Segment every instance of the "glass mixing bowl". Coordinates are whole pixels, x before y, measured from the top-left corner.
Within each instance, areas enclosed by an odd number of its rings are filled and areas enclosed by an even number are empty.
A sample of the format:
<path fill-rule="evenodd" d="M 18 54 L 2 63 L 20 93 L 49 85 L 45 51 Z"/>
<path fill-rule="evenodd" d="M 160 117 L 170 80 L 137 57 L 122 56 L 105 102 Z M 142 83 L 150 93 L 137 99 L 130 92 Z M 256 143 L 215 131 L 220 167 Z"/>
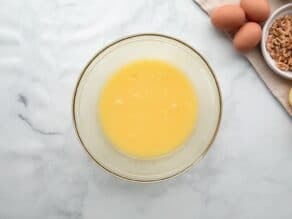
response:
<path fill-rule="evenodd" d="M 213 141 L 218 130 L 221 117 L 222 105 L 220 92 L 218 84 L 212 70 L 206 61 L 195 49 L 183 42 L 172 37 L 156 34 L 141 34 L 124 38 L 113 43 L 103 49 L 94 56 L 83 70 L 75 88 L 73 102 L 73 116 L 74 124 L 77 134 L 82 145 L 95 162 L 109 172 L 121 178 L 139 182 L 147 182 L 158 181 L 169 178 L 183 172 L 199 160 L 205 155 Z M 178 67 L 187 75 L 194 87 L 198 100 L 198 115 L 196 124 L 191 136 L 187 140 L 179 149 L 163 157 L 150 159 L 139 159 L 131 157 L 121 153 L 112 146 L 104 135 L 99 123 L 97 116 L 97 102 L 102 88 L 105 83 L 117 69 L 130 62 L 141 59 L 157 59 L 165 61 Z"/>

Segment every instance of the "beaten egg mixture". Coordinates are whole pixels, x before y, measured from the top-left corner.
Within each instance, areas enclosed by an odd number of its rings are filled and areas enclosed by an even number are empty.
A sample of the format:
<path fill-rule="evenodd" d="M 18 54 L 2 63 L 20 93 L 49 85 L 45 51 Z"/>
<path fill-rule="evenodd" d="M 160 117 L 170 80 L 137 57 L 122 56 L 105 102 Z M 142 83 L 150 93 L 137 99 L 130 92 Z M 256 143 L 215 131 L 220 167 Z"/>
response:
<path fill-rule="evenodd" d="M 113 146 L 126 155 L 138 158 L 150 158 L 162 156 L 174 151 L 184 143 L 191 134 L 197 117 L 198 103 L 194 88 L 184 72 L 171 64 L 160 60 L 138 60 L 130 63 L 117 70 L 109 79 L 105 84 L 99 98 L 97 106 L 98 118 L 104 133 L 107 138 Z"/>

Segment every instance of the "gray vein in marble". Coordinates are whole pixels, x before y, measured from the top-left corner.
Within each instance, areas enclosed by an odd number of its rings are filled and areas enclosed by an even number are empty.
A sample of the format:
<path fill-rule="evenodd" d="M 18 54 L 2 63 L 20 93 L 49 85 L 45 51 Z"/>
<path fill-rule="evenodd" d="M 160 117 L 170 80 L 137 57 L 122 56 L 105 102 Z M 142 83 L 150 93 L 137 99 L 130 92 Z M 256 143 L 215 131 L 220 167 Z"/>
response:
<path fill-rule="evenodd" d="M 24 107 L 27 107 L 28 103 L 27 97 L 21 94 L 19 94 L 18 97 L 18 101 L 24 105 Z"/>
<path fill-rule="evenodd" d="M 19 113 L 18 115 L 17 113 L 18 118 L 19 118 L 30 127 L 33 131 L 43 135 L 61 135 L 61 133 L 60 132 L 46 131 L 40 129 L 34 126 L 30 120 L 23 115 Z"/>

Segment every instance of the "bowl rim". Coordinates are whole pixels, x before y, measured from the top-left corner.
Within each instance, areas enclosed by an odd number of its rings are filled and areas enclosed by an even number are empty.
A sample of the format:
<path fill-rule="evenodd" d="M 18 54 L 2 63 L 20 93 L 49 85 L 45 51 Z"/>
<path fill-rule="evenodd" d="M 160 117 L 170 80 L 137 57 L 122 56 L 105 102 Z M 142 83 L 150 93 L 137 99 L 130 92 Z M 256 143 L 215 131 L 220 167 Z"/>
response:
<path fill-rule="evenodd" d="M 197 164 L 206 155 L 214 141 L 218 133 L 222 118 L 222 111 L 223 106 L 222 93 L 217 79 L 212 68 L 210 66 L 206 59 L 195 49 L 191 46 L 178 38 L 163 34 L 157 33 L 139 33 L 125 36 L 111 42 L 101 49 L 90 59 L 82 70 L 77 79 L 73 92 L 71 110 L 73 122 L 73 126 L 77 135 L 79 141 L 83 148 L 95 163 L 108 173 L 119 179 L 121 179 L 129 182 L 144 183 L 155 183 L 164 181 L 177 176 L 189 170 L 193 166 Z M 215 82 L 216 88 L 218 93 L 219 105 L 219 112 L 218 119 L 214 133 L 207 146 L 198 159 L 194 160 L 191 164 L 187 166 L 182 170 L 176 173 L 169 176 L 157 179 L 143 180 L 135 179 L 131 178 L 118 174 L 115 172 L 110 170 L 99 162 L 87 149 L 85 145 L 82 140 L 78 130 L 75 115 L 75 106 L 77 91 L 81 80 L 86 71 L 91 64 L 98 56 L 111 47 L 125 40 L 144 36 L 149 36 L 166 38 L 177 42 L 185 46 L 190 49 L 200 57 L 207 66 Z"/>
<path fill-rule="evenodd" d="M 288 79 L 292 80 L 292 72 L 290 71 L 283 71 L 276 67 L 275 62 L 270 56 L 270 55 L 266 48 L 267 35 L 270 27 L 271 23 L 273 23 L 275 19 L 281 16 L 282 11 L 287 10 L 285 9 L 290 8 L 292 14 L 292 3 L 287 3 L 279 8 L 273 12 L 265 23 L 263 29 L 262 33 L 261 48 L 262 54 L 264 58 L 265 61 L 273 72 L 278 75 L 287 79 Z"/>

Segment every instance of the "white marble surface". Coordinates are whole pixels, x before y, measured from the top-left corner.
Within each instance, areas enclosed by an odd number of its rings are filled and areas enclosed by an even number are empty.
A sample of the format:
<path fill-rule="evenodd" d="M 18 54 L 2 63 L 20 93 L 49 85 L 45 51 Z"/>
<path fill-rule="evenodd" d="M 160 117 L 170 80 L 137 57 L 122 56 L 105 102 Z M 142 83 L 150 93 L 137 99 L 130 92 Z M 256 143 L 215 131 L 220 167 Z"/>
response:
<path fill-rule="evenodd" d="M 174 218 L 194 219 L 233 218 L 239 219 L 254 218 L 275 218 L 292 219 L 292 123 L 290 118 L 270 94 L 246 60 L 235 52 L 223 35 L 213 30 L 206 15 L 190 0 L 50 0 L 0 0 L 0 119 L 0 219 L 28 219 L 41 218 L 45 219 L 82 218 Z M 196 48 L 208 59 L 217 76 L 222 89 L 224 105 L 222 125 L 215 143 L 205 158 L 195 167 L 183 175 L 163 183 L 144 185 L 125 182 L 117 179 L 102 170 L 91 160 L 80 146 L 73 129 L 71 118 L 71 100 L 73 88 L 80 71 L 92 55 L 111 41 L 126 35 L 141 32 L 157 32 L 171 35 L 180 38 Z"/>

